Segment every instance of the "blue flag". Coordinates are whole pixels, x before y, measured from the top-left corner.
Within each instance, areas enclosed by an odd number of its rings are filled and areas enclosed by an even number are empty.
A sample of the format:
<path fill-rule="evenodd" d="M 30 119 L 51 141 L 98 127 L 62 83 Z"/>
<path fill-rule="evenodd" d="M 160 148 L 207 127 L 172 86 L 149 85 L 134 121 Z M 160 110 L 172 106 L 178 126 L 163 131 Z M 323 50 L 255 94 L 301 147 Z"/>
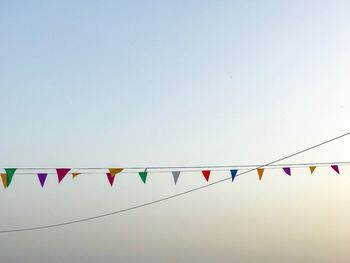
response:
<path fill-rule="evenodd" d="M 232 183 L 233 182 L 235 177 L 236 177 L 238 170 L 234 169 L 232 170 L 230 170 L 232 179 Z"/>

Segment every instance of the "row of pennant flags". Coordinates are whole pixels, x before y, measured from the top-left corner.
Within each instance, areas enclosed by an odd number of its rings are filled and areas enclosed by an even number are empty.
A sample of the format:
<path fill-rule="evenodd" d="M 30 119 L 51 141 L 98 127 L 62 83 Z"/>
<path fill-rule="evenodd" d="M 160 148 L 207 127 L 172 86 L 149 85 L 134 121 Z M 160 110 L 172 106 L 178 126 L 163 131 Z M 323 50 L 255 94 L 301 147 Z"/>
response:
<path fill-rule="evenodd" d="M 5 173 L 0 173 L 1 177 L 4 188 L 8 188 L 10 185 L 15 174 L 18 169 L 14 168 L 5 168 Z M 71 172 L 72 169 L 68 168 L 57 168 L 56 171 L 58 180 L 58 184 L 65 178 L 67 174 L 71 173 L 73 179 L 84 173 L 81 172 Z M 106 174 L 110 186 L 113 186 L 114 180 L 117 174 L 123 172 L 124 168 L 109 168 Z M 48 174 L 49 173 L 36 173 L 41 187 L 44 187 Z M 148 173 L 146 168 L 145 171 L 138 172 L 138 174 L 144 184 L 146 184 Z M 209 180 L 212 170 L 202 170 L 201 172 L 206 181 L 209 182 Z M 175 185 L 177 184 L 181 171 L 171 171 L 174 181 Z M 265 169 L 261 167 L 256 169 L 259 179 L 262 180 Z M 292 175 L 292 171 L 291 167 L 282 167 L 283 172 L 290 177 Z M 238 169 L 231 169 L 230 173 L 232 181 L 233 182 L 238 173 Z M 329 165 L 337 174 L 340 174 L 339 165 Z M 316 167 L 317 166 L 308 166 L 311 174 L 315 171 Z"/>

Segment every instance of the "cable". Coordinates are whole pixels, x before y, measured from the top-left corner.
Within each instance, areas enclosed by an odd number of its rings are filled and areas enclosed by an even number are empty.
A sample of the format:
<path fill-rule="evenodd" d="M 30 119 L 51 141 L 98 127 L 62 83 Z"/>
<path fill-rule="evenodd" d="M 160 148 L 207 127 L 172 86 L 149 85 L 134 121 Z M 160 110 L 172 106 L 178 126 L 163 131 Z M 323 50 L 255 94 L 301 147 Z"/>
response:
<path fill-rule="evenodd" d="M 178 171 L 182 173 L 187 173 L 200 172 L 204 169 L 208 169 L 213 172 L 218 171 L 226 171 L 234 168 L 243 171 L 249 170 L 252 167 L 257 167 L 262 165 L 260 164 L 246 164 L 244 165 L 218 165 L 196 166 L 185 166 L 151 167 L 146 169 L 148 172 L 153 174 L 156 173 L 164 173 L 169 172 Z M 267 170 L 281 169 L 282 168 L 287 167 L 295 169 L 296 168 L 306 168 L 312 166 L 322 167 L 326 166 L 337 165 L 342 166 L 346 166 L 350 165 L 350 161 L 335 161 L 331 162 L 326 162 L 292 163 L 273 164 L 265 168 Z M 78 173 L 81 175 L 105 175 L 106 172 L 108 172 L 109 168 L 104 168 L 70 168 L 70 173 Z M 48 175 L 56 175 L 57 173 L 54 168 L 16 168 L 16 175 L 33 175 L 40 171 L 45 170 L 49 170 L 45 173 Z M 146 167 L 138 170 L 133 170 L 129 171 L 128 169 L 137 169 L 135 168 L 123 168 L 123 174 L 137 174 L 141 171 L 145 171 Z M 33 172 L 32 170 L 37 170 L 37 172 Z"/>
<path fill-rule="evenodd" d="M 32 227 L 13 229 L 4 230 L 0 230 L 0 233 L 10 233 L 31 231 L 45 229 L 54 228 L 83 222 L 90 221 L 126 212 L 158 203 L 181 196 L 212 186 L 231 179 L 231 177 L 227 177 L 229 178 L 222 179 L 205 185 L 188 190 L 183 192 L 159 199 L 142 204 L 123 209 L 91 217 L 84 218 L 55 224 Z M 334 141 L 344 137 L 350 135 L 350 132 L 348 132 L 343 134 L 325 141 L 294 153 L 278 159 L 270 162 L 266 164 L 258 166 L 254 168 L 236 175 L 236 176 L 240 176 L 251 172 L 256 170 L 256 169 L 265 167 L 284 160 L 295 156 L 311 150 Z"/>
<path fill-rule="evenodd" d="M 238 168 L 242 168 L 257 167 L 263 164 L 234 164 L 232 165 L 212 165 L 190 166 L 158 166 L 136 167 L 124 167 L 122 172 L 129 170 L 139 170 L 144 171 L 146 167 L 148 171 L 153 170 L 165 170 L 172 171 L 172 169 L 195 169 L 214 168 L 212 169 L 221 168 L 229 168 L 233 167 Z M 327 165 L 334 164 L 345 165 L 350 164 L 350 161 L 336 161 L 332 162 L 320 162 L 298 163 L 293 163 L 273 164 L 269 167 L 298 166 L 306 167 L 310 165 Z M 112 166 L 108 167 L 94 167 L 96 168 L 88 167 L 73 167 L 70 169 L 76 171 L 83 170 L 107 170 L 112 167 L 119 167 L 117 166 Z M 38 168 L 31 167 L 29 168 L 17 168 L 16 167 L 17 171 L 22 170 L 56 170 L 58 167 L 52 168 L 54 167 Z M 127 171 L 130 173 L 138 173 L 138 171 Z M 27 174 L 32 174 L 31 172 Z"/>
<path fill-rule="evenodd" d="M 304 163 L 283 164 L 275 165 L 270 165 L 264 169 L 268 170 L 274 170 L 283 168 L 287 167 L 295 169 L 304 168 L 308 168 L 311 166 L 324 167 L 334 165 L 345 166 L 349 166 L 350 162 L 341 162 L 336 161 L 332 162 L 326 162 Z M 218 171 L 218 172 L 223 171 L 228 171 L 228 169 L 237 168 L 241 171 L 247 171 L 253 167 L 257 167 L 261 165 L 257 164 L 251 164 L 249 165 L 223 166 L 220 168 L 215 168 L 219 166 L 209 166 L 211 165 L 200 167 L 203 169 L 208 169 L 213 172 Z M 156 169 L 156 170 L 147 169 L 148 172 L 153 174 L 158 173 L 165 173 L 174 171 L 178 171 L 182 173 L 187 173 L 200 172 L 203 170 L 199 169 L 190 168 L 185 170 L 179 169 L 172 169 L 160 170 Z M 75 170 L 72 168 L 73 172 L 78 172 L 82 175 L 105 175 L 109 168 L 100 168 L 105 171 L 102 172 L 92 171 L 87 172 L 83 170 Z M 19 171 L 21 172 L 16 172 L 16 175 L 34 175 L 34 172 L 23 172 Z M 123 174 L 138 174 L 140 171 L 127 171 L 123 170 Z M 53 172 L 46 172 L 47 175 L 56 175 L 56 172 L 52 171 Z M 180 167 L 175 167 L 178 168 Z"/>

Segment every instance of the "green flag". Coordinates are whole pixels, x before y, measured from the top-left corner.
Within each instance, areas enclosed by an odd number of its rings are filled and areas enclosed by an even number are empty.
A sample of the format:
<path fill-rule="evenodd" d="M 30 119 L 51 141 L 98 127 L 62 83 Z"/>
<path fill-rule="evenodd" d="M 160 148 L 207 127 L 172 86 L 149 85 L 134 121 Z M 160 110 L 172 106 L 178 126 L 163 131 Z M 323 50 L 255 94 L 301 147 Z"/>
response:
<path fill-rule="evenodd" d="M 144 171 L 146 172 L 139 172 L 139 175 L 144 183 L 146 183 L 146 179 L 147 179 L 148 172 Z"/>
<path fill-rule="evenodd" d="M 15 168 L 5 168 L 6 173 L 6 177 L 7 187 L 9 186 L 12 180 L 14 174 L 16 170 Z"/>

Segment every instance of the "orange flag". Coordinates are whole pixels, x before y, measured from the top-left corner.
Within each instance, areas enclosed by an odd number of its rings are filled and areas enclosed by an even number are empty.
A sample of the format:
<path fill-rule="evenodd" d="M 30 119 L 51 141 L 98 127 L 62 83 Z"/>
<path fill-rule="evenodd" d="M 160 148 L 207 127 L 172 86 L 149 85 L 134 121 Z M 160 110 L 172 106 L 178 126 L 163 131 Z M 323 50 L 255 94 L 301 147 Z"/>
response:
<path fill-rule="evenodd" d="M 115 176 L 124 170 L 123 168 L 110 168 L 108 169 L 110 173 L 113 177 Z"/>
<path fill-rule="evenodd" d="M 262 180 L 263 175 L 264 171 L 264 168 L 258 168 L 257 170 L 259 178 L 259 180 Z"/>
<path fill-rule="evenodd" d="M 5 189 L 7 186 L 7 174 L 1 174 L 2 182 Z"/>
<path fill-rule="evenodd" d="M 312 174 L 316 168 L 316 166 L 311 166 L 309 167 L 311 174 Z"/>
<path fill-rule="evenodd" d="M 72 177 L 73 179 L 77 176 L 81 174 L 82 173 L 72 173 Z"/>

